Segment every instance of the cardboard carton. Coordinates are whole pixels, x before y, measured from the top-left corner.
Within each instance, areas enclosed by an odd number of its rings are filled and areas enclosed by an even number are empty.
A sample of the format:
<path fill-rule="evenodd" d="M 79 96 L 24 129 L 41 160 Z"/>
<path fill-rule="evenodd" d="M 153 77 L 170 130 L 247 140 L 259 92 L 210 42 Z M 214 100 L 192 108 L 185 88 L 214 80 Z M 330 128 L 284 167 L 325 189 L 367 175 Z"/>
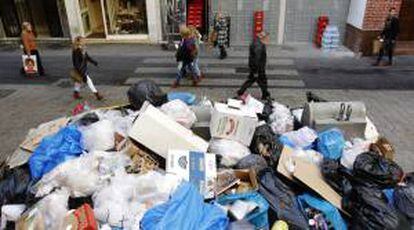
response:
<path fill-rule="evenodd" d="M 166 172 L 169 173 L 175 174 L 192 183 L 198 187 L 201 194 L 207 199 L 214 198 L 215 194 L 215 183 L 217 176 L 216 165 L 216 161 L 215 154 L 210 154 L 201 152 L 197 152 L 181 150 L 170 150 L 168 154 L 166 166 Z"/>
<path fill-rule="evenodd" d="M 171 149 L 176 149 L 194 151 L 207 152 L 208 146 L 208 142 L 197 136 L 191 131 L 176 122 L 146 101 L 140 110 L 140 114 L 135 121 L 130 131 L 129 136 L 134 140 L 164 158 L 167 158 L 168 151 Z"/>
<path fill-rule="evenodd" d="M 212 137 L 228 139 L 238 141 L 247 146 L 251 143 L 255 130 L 258 124 L 258 119 L 255 113 L 244 112 L 240 110 L 230 108 L 225 104 L 220 103 L 216 103 L 212 114 L 212 118 L 210 124 L 210 130 Z"/>

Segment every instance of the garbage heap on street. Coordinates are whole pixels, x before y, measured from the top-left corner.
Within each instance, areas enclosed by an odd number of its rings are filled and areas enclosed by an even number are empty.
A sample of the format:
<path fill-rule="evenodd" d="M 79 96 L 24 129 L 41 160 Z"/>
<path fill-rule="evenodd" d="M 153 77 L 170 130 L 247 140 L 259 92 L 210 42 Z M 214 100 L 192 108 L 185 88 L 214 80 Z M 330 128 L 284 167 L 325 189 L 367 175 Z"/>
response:
<path fill-rule="evenodd" d="M 1 229 L 106 229 L 276 229 L 411 229 L 414 222 L 414 173 L 405 173 L 394 160 L 394 147 L 377 130 L 366 114 L 365 105 L 361 102 L 327 102 L 309 92 L 307 104 L 300 108 L 290 108 L 275 101 L 260 101 L 249 95 L 244 95 L 241 100 L 233 99 L 217 102 L 204 98 L 198 99 L 190 93 L 178 92 L 166 94 L 152 81 L 145 80 L 133 85 L 127 93 L 130 104 L 96 109 L 77 109 L 72 116 L 66 116 L 43 124 L 29 131 L 26 138 L 0 169 Z"/>

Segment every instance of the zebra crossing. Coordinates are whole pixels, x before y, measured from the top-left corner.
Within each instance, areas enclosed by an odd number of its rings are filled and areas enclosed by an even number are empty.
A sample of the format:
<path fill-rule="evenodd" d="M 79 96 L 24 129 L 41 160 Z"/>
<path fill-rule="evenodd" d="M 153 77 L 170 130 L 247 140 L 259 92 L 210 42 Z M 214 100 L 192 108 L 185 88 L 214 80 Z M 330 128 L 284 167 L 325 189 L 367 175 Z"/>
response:
<path fill-rule="evenodd" d="M 240 58 L 230 57 L 223 60 L 208 57 L 200 59 L 200 68 L 205 77 L 198 87 L 231 88 L 237 88 L 241 86 L 246 79 L 249 72 L 247 58 Z M 177 64 L 174 57 L 150 57 L 142 59 L 134 71 L 134 75 L 128 78 L 123 84 L 130 85 L 144 79 L 151 79 L 161 86 L 169 86 L 174 81 L 177 70 Z M 293 59 L 285 58 L 272 58 L 268 60 L 266 74 L 268 78 L 268 84 L 269 88 L 305 88 L 305 83 L 297 70 Z M 182 86 L 191 86 L 192 82 L 185 79 L 181 83 Z"/>

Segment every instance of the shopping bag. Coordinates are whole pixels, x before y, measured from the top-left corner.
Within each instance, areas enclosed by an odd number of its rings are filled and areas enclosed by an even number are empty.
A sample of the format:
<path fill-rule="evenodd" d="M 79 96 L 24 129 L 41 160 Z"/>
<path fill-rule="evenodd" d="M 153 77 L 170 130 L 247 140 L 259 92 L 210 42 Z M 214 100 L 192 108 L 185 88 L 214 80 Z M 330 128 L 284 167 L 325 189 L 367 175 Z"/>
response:
<path fill-rule="evenodd" d="M 81 74 L 80 74 L 78 70 L 74 69 L 73 68 L 70 72 L 70 76 L 73 81 L 78 83 L 82 83 L 83 82 L 83 78 Z"/>
<path fill-rule="evenodd" d="M 22 55 L 23 68 L 25 73 L 28 74 L 36 74 L 38 73 L 38 69 L 36 56 L 32 55 Z"/>

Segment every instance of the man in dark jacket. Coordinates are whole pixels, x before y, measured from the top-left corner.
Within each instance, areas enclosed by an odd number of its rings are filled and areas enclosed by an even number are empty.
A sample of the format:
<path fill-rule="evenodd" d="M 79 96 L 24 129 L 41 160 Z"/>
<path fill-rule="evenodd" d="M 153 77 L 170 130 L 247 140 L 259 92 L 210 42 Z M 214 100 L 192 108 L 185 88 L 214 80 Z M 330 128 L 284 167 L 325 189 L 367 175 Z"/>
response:
<path fill-rule="evenodd" d="M 249 63 L 250 73 L 247 80 L 241 87 L 237 93 L 241 97 L 249 87 L 250 87 L 257 81 L 258 84 L 262 92 L 262 99 L 268 99 L 270 96 L 268 89 L 266 76 L 265 71 L 267 59 L 266 46 L 269 42 L 269 35 L 265 32 L 261 32 L 258 36 L 252 43 L 249 50 Z M 255 74 L 258 74 L 258 78 L 255 77 Z"/>
<path fill-rule="evenodd" d="M 382 49 L 381 47 L 376 63 L 373 65 L 377 66 L 379 65 L 386 51 L 388 54 L 389 60 L 388 65 L 392 65 L 394 46 L 395 48 L 396 39 L 399 33 L 399 20 L 396 15 L 396 10 L 395 8 L 391 8 L 389 12 L 389 14 L 385 22 L 385 25 L 383 30 L 379 38 L 382 43 Z"/>

